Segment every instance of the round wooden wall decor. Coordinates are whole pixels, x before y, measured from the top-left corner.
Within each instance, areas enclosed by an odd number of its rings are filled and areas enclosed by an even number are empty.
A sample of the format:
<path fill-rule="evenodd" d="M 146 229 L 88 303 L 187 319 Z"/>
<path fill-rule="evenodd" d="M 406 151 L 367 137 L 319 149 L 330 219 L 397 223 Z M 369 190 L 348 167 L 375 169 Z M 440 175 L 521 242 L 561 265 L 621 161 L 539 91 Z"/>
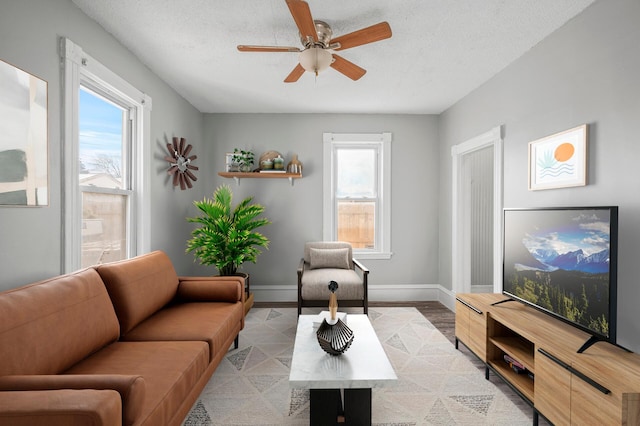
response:
<path fill-rule="evenodd" d="M 177 186 L 180 185 L 181 190 L 185 190 L 187 187 L 192 188 L 192 181 L 197 181 L 197 177 L 191 172 L 199 169 L 191 164 L 197 157 L 196 155 L 188 156 L 192 148 L 192 144 L 185 145 L 185 138 L 173 137 L 173 142 L 166 145 L 170 155 L 165 156 L 165 160 L 171 164 L 167 172 L 169 175 L 173 175 L 173 186 Z"/>

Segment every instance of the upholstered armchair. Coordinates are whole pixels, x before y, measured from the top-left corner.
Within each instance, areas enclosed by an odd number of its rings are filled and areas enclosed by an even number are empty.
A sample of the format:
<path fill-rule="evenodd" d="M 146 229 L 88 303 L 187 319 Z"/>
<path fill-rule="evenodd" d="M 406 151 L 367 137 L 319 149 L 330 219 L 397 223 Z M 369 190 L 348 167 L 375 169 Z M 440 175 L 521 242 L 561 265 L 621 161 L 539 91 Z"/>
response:
<path fill-rule="evenodd" d="M 352 246 L 346 242 L 307 242 L 304 248 L 304 256 L 301 260 L 297 270 L 298 280 L 298 315 L 300 315 L 302 307 L 328 307 L 330 291 L 327 286 L 331 280 L 338 282 L 339 287 L 336 293 L 339 307 L 363 307 L 364 314 L 368 314 L 368 278 L 369 270 L 353 257 Z"/>

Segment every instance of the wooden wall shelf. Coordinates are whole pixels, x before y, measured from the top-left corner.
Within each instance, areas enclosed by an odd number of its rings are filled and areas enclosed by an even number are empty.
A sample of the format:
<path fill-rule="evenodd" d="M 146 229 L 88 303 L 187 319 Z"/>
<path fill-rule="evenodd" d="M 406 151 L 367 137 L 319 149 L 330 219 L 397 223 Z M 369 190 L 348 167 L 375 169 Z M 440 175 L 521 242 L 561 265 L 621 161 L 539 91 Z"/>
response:
<path fill-rule="evenodd" d="M 292 173 L 270 173 L 248 172 L 219 172 L 218 175 L 225 178 L 233 178 L 238 186 L 240 183 L 240 179 L 248 178 L 269 179 L 288 179 L 292 186 L 293 186 L 294 179 L 302 178 L 302 174 Z"/>

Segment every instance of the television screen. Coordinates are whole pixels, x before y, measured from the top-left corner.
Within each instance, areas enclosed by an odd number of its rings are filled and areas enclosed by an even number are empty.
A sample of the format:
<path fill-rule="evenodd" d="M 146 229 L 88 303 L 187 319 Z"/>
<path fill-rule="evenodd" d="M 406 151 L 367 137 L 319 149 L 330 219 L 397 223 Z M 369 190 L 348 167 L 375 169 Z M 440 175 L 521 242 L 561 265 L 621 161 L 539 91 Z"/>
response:
<path fill-rule="evenodd" d="M 570 207 L 572 208 L 504 209 L 503 293 L 557 317 L 586 331 L 594 337 L 615 343 L 616 321 L 616 301 L 617 207 Z"/>

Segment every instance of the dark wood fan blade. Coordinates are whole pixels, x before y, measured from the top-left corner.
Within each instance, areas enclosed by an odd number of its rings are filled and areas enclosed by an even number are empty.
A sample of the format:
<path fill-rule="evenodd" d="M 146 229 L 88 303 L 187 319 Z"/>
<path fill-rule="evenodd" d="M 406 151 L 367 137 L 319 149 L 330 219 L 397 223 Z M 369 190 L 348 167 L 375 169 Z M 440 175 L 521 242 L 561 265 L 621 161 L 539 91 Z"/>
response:
<path fill-rule="evenodd" d="M 366 70 L 343 58 L 335 54 L 333 54 L 334 61 L 331 63 L 331 67 L 348 77 L 355 81 L 361 78 L 366 72 Z"/>
<path fill-rule="evenodd" d="M 185 172 L 188 177 L 193 181 L 197 181 L 197 177 L 190 171 L 187 169 L 186 168 Z"/>
<path fill-rule="evenodd" d="M 297 82 L 302 75 L 303 75 L 305 71 L 303 67 L 299 64 L 297 64 L 297 65 L 289 75 L 285 78 L 284 82 L 287 83 Z"/>
<path fill-rule="evenodd" d="M 173 137 L 173 151 L 178 152 L 179 140 L 179 138 L 175 137 Z"/>
<path fill-rule="evenodd" d="M 318 42 L 318 38 L 314 22 L 308 5 L 305 1 L 299 0 L 286 0 L 287 4 L 297 26 L 302 37 L 305 38 L 312 37 L 314 41 Z"/>
<path fill-rule="evenodd" d="M 237 45 L 237 49 L 242 52 L 300 52 L 301 49 L 294 47 L 265 46 L 245 45 Z"/>
<path fill-rule="evenodd" d="M 180 138 L 179 144 L 179 148 L 178 153 L 181 155 L 183 155 L 184 145 L 186 141 L 185 138 Z"/>
<path fill-rule="evenodd" d="M 178 185 L 180 175 L 182 174 L 180 173 L 176 173 L 178 172 L 174 173 L 173 174 L 173 185 L 174 187 Z M 176 165 L 176 169 L 177 171 L 177 167 Z"/>
<path fill-rule="evenodd" d="M 186 174 L 185 176 L 184 174 L 183 179 L 189 189 L 191 189 L 193 186 L 190 179 Z"/>
<path fill-rule="evenodd" d="M 391 28 L 387 22 L 382 22 L 372 26 L 344 35 L 331 40 L 331 44 L 339 43 L 340 47 L 335 48 L 336 51 L 343 50 L 354 47 L 378 41 L 389 38 L 392 36 Z"/>
<path fill-rule="evenodd" d="M 194 170 L 198 170 L 200 169 L 196 166 L 193 166 L 189 164 L 188 164 L 185 166 L 189 169 Z"/>
<path fill-rule="evenodd" d="M 185 190 L 186 189 L 185 176 L 181 173 L 178 174 L 179 178 L 179 182 L 181 190 Z"/>
<path fill-rule="evenodd" d="M 167 173 L 170 175 L 174 174 L 178 170 L 178 166 L 176 165 L 174 165 L 168 169 Z"/>
<path fill-rule="evenodd" d="M 182 156 L 186 158 L 190 152 L 192 148 L 192 145 L 190 144 L 188 144 L 183 154 L 184 155 Z"/>
<path fill-rule="evenodd" d="M 172 145 L 170 144 L 172 143 L 167 143 L 166 145 L 169 153 L 170 155 L 174 155 L 175 150 L 174 150 Z"/>
<path fill-rule="evenodd" d="M 166 156 L 165 155 L 164 160 L 170 163 L 175 163 L 176 161 L 173 157 L 169 156 Z"/>

